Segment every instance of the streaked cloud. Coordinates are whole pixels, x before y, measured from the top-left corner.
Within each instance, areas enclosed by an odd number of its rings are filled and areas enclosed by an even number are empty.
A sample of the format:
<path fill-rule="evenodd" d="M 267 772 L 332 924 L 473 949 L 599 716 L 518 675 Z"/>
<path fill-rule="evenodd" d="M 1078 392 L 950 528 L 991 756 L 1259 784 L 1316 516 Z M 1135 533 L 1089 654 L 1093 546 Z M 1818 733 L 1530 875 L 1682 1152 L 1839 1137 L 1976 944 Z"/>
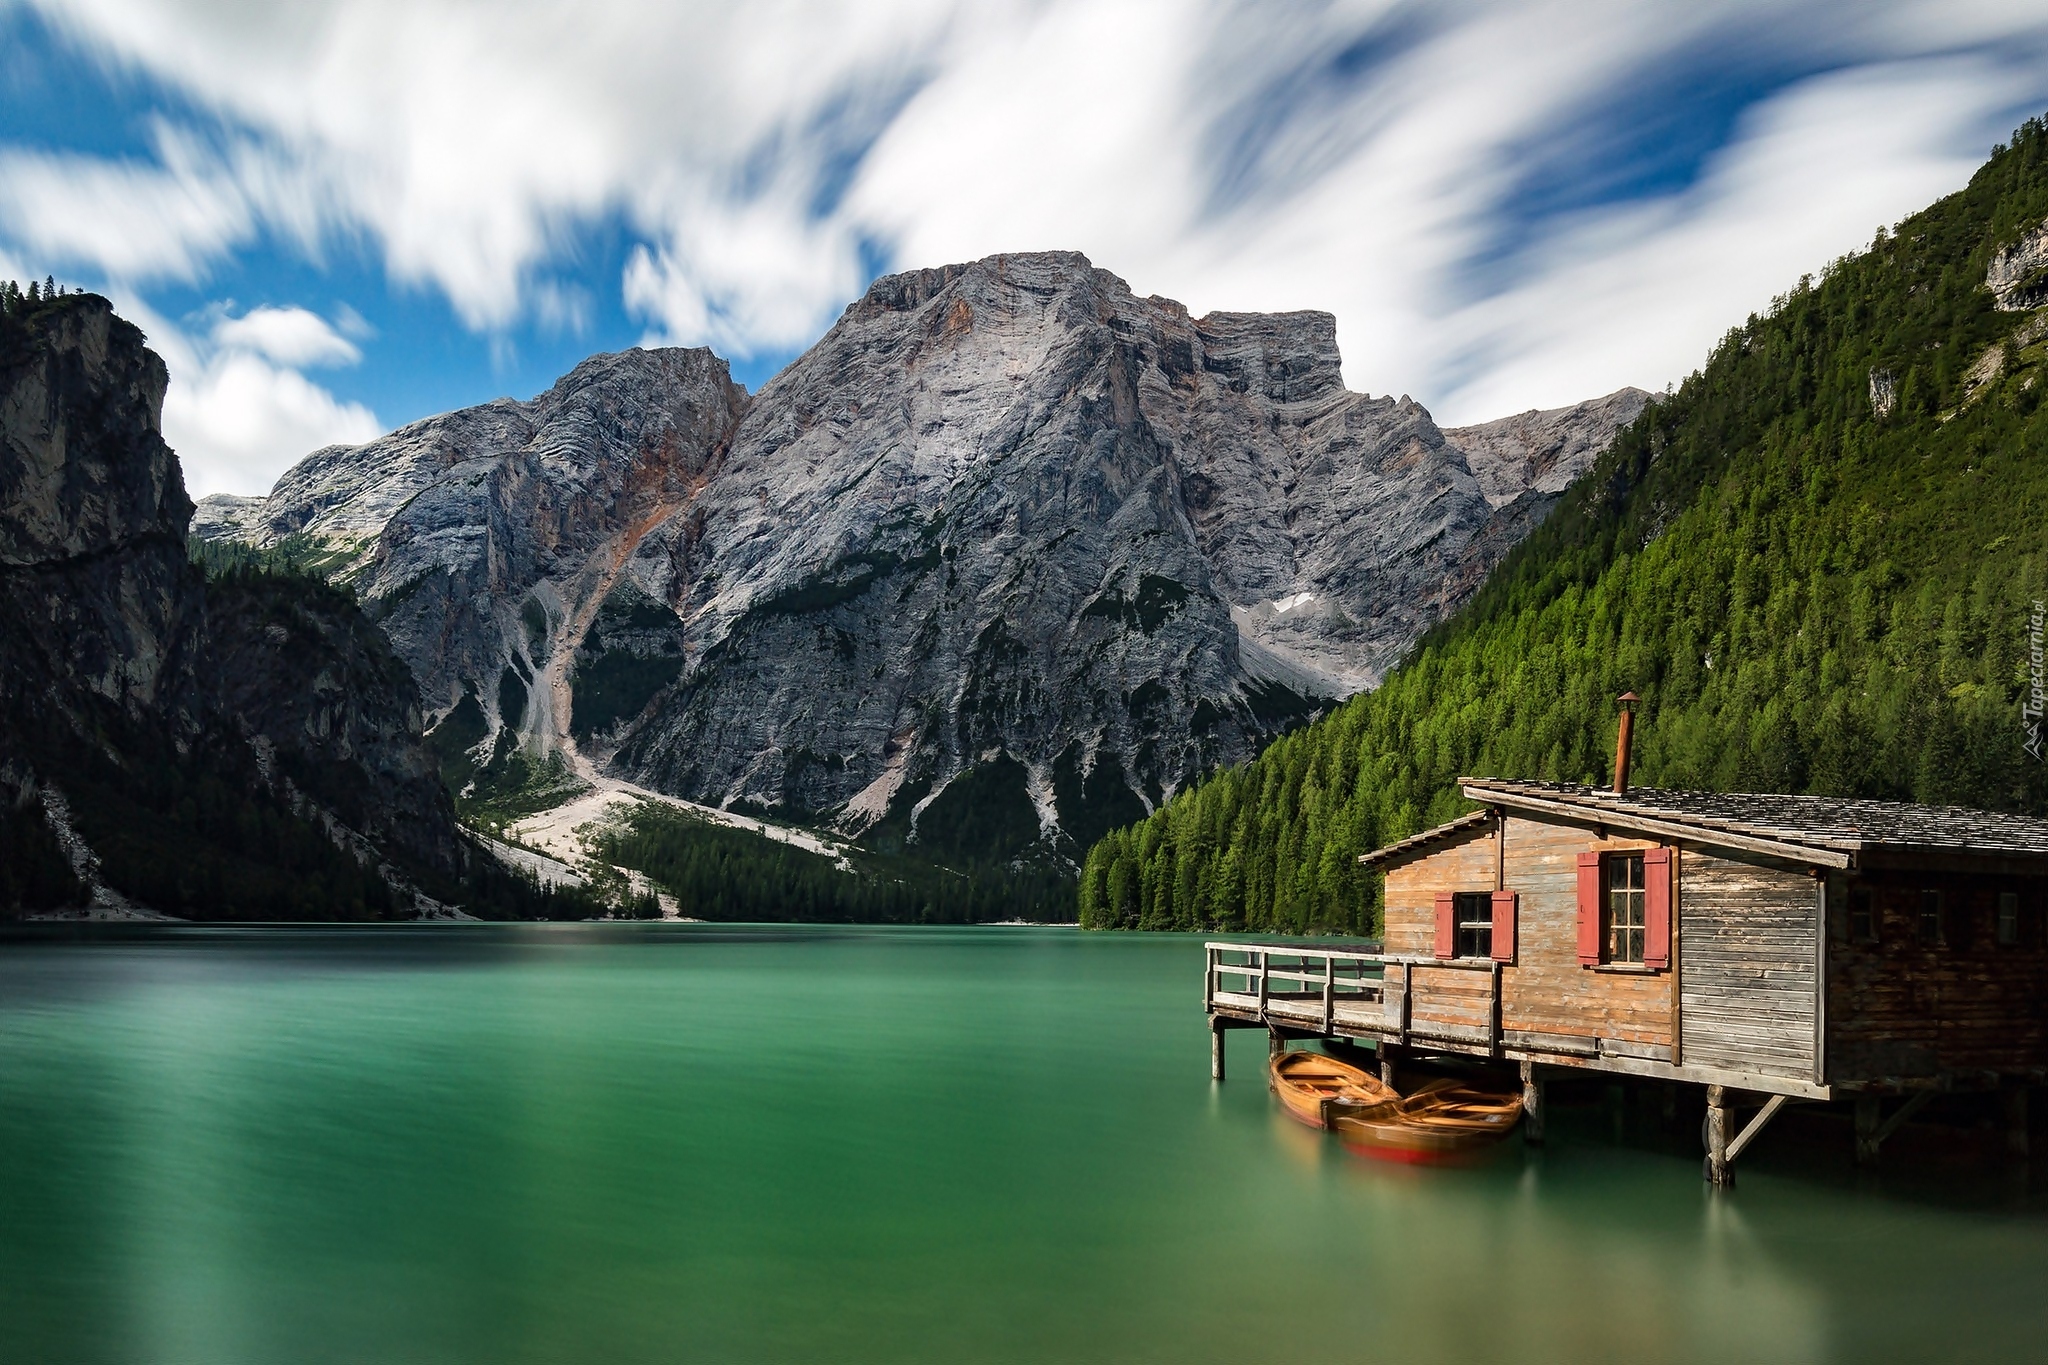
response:
<path fill-rule="evenodd" d="M 1393 0 L 772 0 L 751 4 L 425 0 L 314 0 L 274 7 L 229 0 L 33 0 L 35 12 L 103 67 L 176 93 L 137 155 L 0 144 L 0 249 L 76 267 L 143 295 L 156 279 L 199 281 L 267 251 L 314 262 L 341 248 L 372 251 L 394 290 L 429 290 L 506 354 L 523 328 L 614 346 L 636 339 L 710 344 L 737 358 L 786 355 L 813 340 L 876 269 L 936 264 L 1007 250 L 1067 248 L 1198 311 L 1321 308 L 1335 312 L 1352 387 L 1415 394 L 1449 423 L 1682 377 L 1730 325 L 1887 223 L 1961 183 L 1996 138 L 2048 103 L 2048 4 L 1972 2 L 1474 0 L 1454 7 Z M 259 440 L 370 429 L 369 409 L 336 400 L 301 372 L 355 350 L 374 368 L 378 346 L 275 298 L 274 307 L 195 325 L 189 428 L 225 469 L 282 468 L 286 446 L 258 458 Z M 235 435 L 229 403 L 267 414 Z"/>

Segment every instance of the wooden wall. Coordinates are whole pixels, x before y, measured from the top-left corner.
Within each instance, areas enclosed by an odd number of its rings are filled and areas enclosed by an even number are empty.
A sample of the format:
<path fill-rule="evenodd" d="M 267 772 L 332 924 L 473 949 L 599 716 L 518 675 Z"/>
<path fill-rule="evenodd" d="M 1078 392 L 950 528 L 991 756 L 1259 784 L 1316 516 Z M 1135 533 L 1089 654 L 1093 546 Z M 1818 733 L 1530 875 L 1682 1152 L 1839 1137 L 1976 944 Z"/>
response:
<path fill-rule="evenodd" d="M 1597 1052 L 1605 1039 L 1611 1052 L 1669 1060 L 1672 990 L 1669 972 L 1596 970 L 1580 965 L 1577 958 L 1577 855 L 1588 849 L 1621 851 L 1656 847 L 1655 840 L 1600 838 L 1592 829 L 1509 817 L 1505 845 L 1505 884 L 1520 893 L 1516 961 L 1502 970 L 1502 1030 L 1541 1036 L 1520 1041 L 1568 1040 L 1578 1051 Z M 1434 947 L 1434 898 L 1437 891 L 1491 891 L 1495 884 L 1495 835 L 1483 830 L 1386 873 L 1383 941 L 1389 955 L 1430 956 Z M 1411 1018 L 1417 1029 L 1446 1024 L 1453 1033 L 1490 1027 L 1487 976 L 1479 971 L 1416 968 Z"/>
<path fill-rule="evenodd" d="M 1491 892 L 1495 887 L 1496 869 L 1495 837 L 1490 830 L 1482 829 L 1467 834 L 1462 841 L 1437 849 L 1421 859 L 1387 871 L 1383 899 L 1383 951 L 1390 955 L 1429 956 L 1434 951 L 1435 895 L 1439 890 Z"/>
<path fill-rule="evenodd" d="M 2048 925 L 2043 925 L 2048 889 L 2040 877 L 1875 871 L 1837 880 L 1829 891 L 1827 1075 L 1834 1083 L 1929 1077 L 1947 1071 L 2048 1066 Z M 2019 943 L 1997 944 L 1996 905 L 2001 890 L 2020 894 Z M 1921 891 L 1941 890 L 1945 912 L 1940 942 L 1923 942 L 1919 922 Z M 1867 890 L 1877 917 L 1877 942 L 1857 942 L 1851 933 L 1851 897 Z"/>
<path fill-rule="evenodd" d="M 1504 973 L 1502 1027 L 1506 1030 L 1634 1045 L 1628 1051 L 1667 1061 L 1671 1039 L 1671 974 L 1582 967 L 1577 958 L 1577 857 L 1583 850 L 1626 851 L 1657 847 L 1656 840 L 1599 837 L 1596 830 L 1509 817 L 1506 842 L 1506 885 L 1521 893 L 1516 966 Z"/>
<path fill-rule="evenodd" d="M 1804 870 L 1780 869 L 1689 850 L 1680 853 L 1679 890 L 1682 1063 L 1813 1080 L 1815 1067 L 1820 882 Z"/>

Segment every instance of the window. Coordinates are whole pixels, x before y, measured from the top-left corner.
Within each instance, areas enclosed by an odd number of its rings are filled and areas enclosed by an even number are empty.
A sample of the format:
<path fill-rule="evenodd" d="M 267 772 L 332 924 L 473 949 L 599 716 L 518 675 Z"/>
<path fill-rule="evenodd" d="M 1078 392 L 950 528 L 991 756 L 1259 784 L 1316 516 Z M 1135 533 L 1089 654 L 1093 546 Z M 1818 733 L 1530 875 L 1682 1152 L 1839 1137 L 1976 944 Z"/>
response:
<path fill-rule="evenodd" d="M 1866 888 L 1858 888 L 1851 893 L 1850 904 L 1850 931 L 1852 940 L 1859 943 L 1875 943 L 1878 939 L 1878 920 L 1872 891 Z"/>
<path fill-rule="evenodd" d="M 1454 917 L 1456 929 L 1456 956 L 1463 958 L 1487 958 L 1492 956 L 1493 915 L 1491 894 L 1484 892 L 1459 892 L 1454 896 Z"/>
<path fill-rule="evenodd" d="M 1921 891 L 1918 927 L 1918 936 L 1921 943 L 1931 945 L 1940 943 L 1942 938 L 1942 893 L 1934 888 Z"/>
<path fill-rule="evenodd" d="M 1646 912 L 1646 890 L 1643 855 L 1639 853 L 1611 854 L 1603 860 L 1605 890 L 1603 907 L 1605 960 L 1612 963 L 1642 963 L 1644 959 Z"/>
<path fill-rule="evenodd" d="M 2016 946 L 2019 942 L 2019 893 L 2011 891 L 2005 891 L 1998 894 L 1996 926 L 1996 942 L 2001 946 Z"/>

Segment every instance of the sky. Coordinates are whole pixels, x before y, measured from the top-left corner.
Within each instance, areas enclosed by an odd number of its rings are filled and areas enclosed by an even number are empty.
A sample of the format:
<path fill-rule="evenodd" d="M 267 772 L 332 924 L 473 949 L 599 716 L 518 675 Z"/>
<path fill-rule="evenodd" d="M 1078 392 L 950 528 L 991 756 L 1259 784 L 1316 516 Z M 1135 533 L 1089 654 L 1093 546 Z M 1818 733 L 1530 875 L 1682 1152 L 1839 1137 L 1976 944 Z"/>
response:
<path fill-rule="evenodd" d="M 718 4 L 673 0 L 0 0 L 0 276 L 102 291 L 143 328 L 172 371 L 163 424 L 194 493 L 258 493 L 309 451 L 498 396 L 532 397 L 587 354 L 639 345 L 710 345 L 755 389 L 817 338 L 877 274 L 1019 250 L 1077 249 L 1133 286 L 1204 311 L 1331 311 L 1351 389 L 1414 395 L 1448 426 L 1684 378 L 1731 326 L 1898 219 L 1958 187 L 2022 119 L 2048 112 L 2048 1 L 1440 0 L 771 0 Z"/>

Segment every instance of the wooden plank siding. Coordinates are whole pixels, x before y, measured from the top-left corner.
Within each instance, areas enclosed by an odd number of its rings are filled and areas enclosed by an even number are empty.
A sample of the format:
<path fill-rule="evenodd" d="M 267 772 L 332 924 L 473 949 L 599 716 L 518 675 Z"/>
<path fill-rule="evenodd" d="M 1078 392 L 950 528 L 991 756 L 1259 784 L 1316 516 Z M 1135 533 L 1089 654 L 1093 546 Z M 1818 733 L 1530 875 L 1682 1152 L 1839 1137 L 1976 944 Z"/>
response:
<path fill-rule="evenodd" d="M 1438 891 L 1491 892 L 1496 878 L 1495 834 L 1483 828 L 1414 862 L 1388 870 L 1385 881 L 1383 951 L 1390 956 L 1432 956 L 1434 951 L 1435 896 Z"/>
<path fill-rule="evenodd" d="M 1831 1082 L 1852 1084 L 1893 1079 L 1921 1079 L 1968 1070 L 2022 1071 L 2048 1064 L 2048 900 L 2040 877 L 1967 875 L 1951 872 L 1884 871 L 1849 875 L 1833 887 L 1828 958 L 1828 1071 Z M 1997 903 L 2001 891 L 2020 896 L 2019 943 L 1997 943 Z M 1921 894 L 1936 889 L 1944 896 L 1941 934 L 1936 942 L 1923 941 L 1920 922 Z M 1852 897 L 1867 892 L 1876 916 L 1876 943 L 1857 941 L 1851 927 Z"/>
<path fill-rule="evenodd" d="M 1509 888 L 1521 892 L 1517 961 L 1511 972 L 1504 973 L 1502 1023 L 1504 1030 L 1620 1042 L 1668 1059 L 1671 1040 L 1671 997 L 1669 973 L 1601 970 L 1582 966 L 1577 957 L 1577 857 L 1582 851 L 1635 851 L 1657 847 L 1655 840 L 1599 837 L 1594 830 L 1509 817 L 1504 875 Z"/>
<path fill-rule="evenodd" d="M 1503 876 L 1507 887 L 1520 893 L 1516 960 L 1501 970 L 1501 1029 L 1510 1034 L 1545 1035 L 1572 1049 L 1596 1052 L 1602 1039 L 1633 1055 L 1669 1059 L 1672 1038 L 1670 974 L 1600 970 L 1582 966 L 1576 957 L 1577 855 L 1583 850 L 1626 851 L 1657 847 L 1655 840 L 1599 838 L 1592 830 L 1509 817 L 1506 830 Z M 1428 957 L 1434 952 L 1435 894 L 1440 891 L 1491 891 L 1496 877 L 1496 833 L 1483 829 L 1387 872 L 1384 896 L 1384 941 L 1387 954 Z M 1411 1026 L 1421 1033 L 1441 1024 L 1462 1033 L 1489 1028 L 1491 982 L 1485 972 L 1417 967 L 1410 1007 Z"/>
<path fill-rule="evenodd" d="M 1688 1065 L 1737 1069 L 1758 1074 L 1814 1079 L 1817 1032 L 1820 883 L 1808 873 L 1689 851 L 1681 855 L 1679 903 L 1682 919 L 1681 1008 L 1683 1057 Z"/>
<path fill-rule="evenodd" d="M 1490 1044 L 1493 1036 L 1492 972 L 1462 968 L 1418 966 L 1413 968 L 1410 1029 L 1413 1034 L 1456 1041 Z"/>

